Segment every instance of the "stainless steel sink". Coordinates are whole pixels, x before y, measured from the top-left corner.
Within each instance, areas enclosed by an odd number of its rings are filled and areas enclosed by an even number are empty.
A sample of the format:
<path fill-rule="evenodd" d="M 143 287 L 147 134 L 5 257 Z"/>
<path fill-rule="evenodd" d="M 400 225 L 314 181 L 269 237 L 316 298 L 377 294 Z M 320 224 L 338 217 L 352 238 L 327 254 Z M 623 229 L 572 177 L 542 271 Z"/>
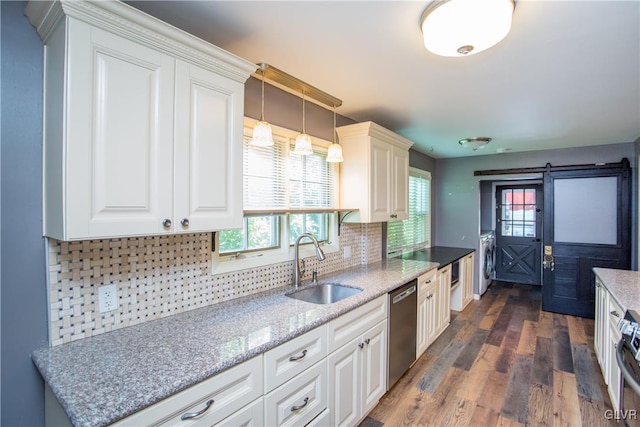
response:
<path fill-rule="evenodd" d="M 286 294 L 288 297 L 316 304 L 331 304 L 362 292 L 362 289 L 347 286 L 335 283 L 322 283 Z"/>

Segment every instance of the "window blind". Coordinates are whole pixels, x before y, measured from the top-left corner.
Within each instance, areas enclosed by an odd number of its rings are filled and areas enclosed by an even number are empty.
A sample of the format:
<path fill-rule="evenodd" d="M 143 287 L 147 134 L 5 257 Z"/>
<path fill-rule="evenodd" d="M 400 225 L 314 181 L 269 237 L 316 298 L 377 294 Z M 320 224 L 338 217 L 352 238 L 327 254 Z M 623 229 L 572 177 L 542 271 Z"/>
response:
<path fill-rule="evenodd" d="M 255 147 L 250 145 L 251 135 L 246 129 L 244 137 L 244 164 L 243 168 L 244 210 L 255 210 L 280 212 L 293 209 L 302 209 L 311 211 L 315 208 L 319 209 L 336 208 L 336 197 L 335 192 L 336 182 L 335 163 L 326 163 L 327 151 L 319 146 L 313 146 L 313 153 L 308 155 L 301 155 L 293 153 L 293 146 L 288 138 L 280 135 L 273 134 L 274 145 L 270 147 Z"/>
<path fill-rule="evenodd" d="M 316 147 L 313 147 L 313 153 L 308 155 L 300 155 L 293 152 L 294 145 L 290 145 L 289 172 L 289 208 L 296 209 L 331 208 L 335 207 L 335 197 L 334 193 L 335 183 L 334 163 L 326 163 L 327 152 Z"/>
<path fill-rule="evenodd" d="M 404 251 L 409 251 L 430 246 L 431 228 L 431 208 L 430 204 L 431 178 L 428 172 L 416 170 L 411 170 L 409 178 L 409 219 L 402 221 L 389 222 L 387 226 L 387 253 L 390 258 L 400 254 Z"/>
<path fill-rule="evenodd" d="M 288 140 L 273 134 L 274 145 L 270 147 L 258 147 L 250 146 L 251 134 L 244 131 L 243 169 L 244 209 L 282 210 L 287 208 L 288 202 L 286 195 L 287 191 L 285 153 Z"/>

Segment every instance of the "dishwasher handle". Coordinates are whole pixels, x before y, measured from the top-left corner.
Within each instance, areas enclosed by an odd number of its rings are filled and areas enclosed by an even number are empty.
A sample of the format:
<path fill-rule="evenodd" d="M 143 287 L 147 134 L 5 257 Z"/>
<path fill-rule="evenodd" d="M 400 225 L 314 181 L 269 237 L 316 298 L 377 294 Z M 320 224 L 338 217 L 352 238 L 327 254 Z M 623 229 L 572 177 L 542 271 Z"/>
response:
<path fill-rule="evenodd" d="M 392 302 L 394 304 L 398 303 L 412 294 L 416 291 L 416 286 L 414 285 L 407 289 L 401 293 L 393 297 Z"/>

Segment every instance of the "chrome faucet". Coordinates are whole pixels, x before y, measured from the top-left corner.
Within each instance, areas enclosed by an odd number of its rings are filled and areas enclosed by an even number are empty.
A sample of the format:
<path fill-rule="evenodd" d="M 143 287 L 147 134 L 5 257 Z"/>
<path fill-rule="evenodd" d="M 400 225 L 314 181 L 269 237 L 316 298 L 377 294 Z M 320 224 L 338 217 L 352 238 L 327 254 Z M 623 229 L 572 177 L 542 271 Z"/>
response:
<path fill-rule="evenodd" d="M 302 268 L 300 268 L 299 261 L 299 244 L 300 240 L 306 237 L 312 240 L 315 250 L 318 261 L 322 261 L 326 259 L 325 255 L 321 248 L 320 248 L 316 238 L 312 234 L 308 233 L 303 233 L 298 236 L 295 242 L 294 249 L 294 287 L 297 288 L 299 287 L 300 278 L 306 271 L 304 259 L 302 259 Z"/>

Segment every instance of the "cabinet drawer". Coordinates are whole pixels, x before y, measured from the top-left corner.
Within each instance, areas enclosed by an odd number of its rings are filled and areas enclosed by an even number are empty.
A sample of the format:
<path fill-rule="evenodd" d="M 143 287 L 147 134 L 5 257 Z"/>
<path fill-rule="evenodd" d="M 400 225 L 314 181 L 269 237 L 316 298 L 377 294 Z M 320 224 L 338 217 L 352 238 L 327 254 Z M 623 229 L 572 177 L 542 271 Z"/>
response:
<path fill-rule="evenodd" d="M 618 330 L 618 323 L 620 319 L 624 317 L 624 312 L 620 306 L 615 300 L 610 293 L 608 296 L 608 304 L 607 315 L 609 322 L 610 327 L 614 330 Z"/>
<path fill-rule="evenodd" d="M 327 408 L 327 368 L 326 359 L 323 360 L 265 396 L 265 426 L 299 426 L 307 424 Z"/>
<path fill-rule="evenodd" d="M 430 285 L 436 283 L 437 279 L 437 274 L 438 270 L 435 268 L 418 277 L 418 299 L 426 293 Z"/>
<path fill-rule="evenodd" d="M 326 357 L 327 353 L 326 324 L 304 334 L 269 351 L 264 354 L 265 390 L 265 394 L 274 389 Z"/>
<path fill-rule="evenodd" d="M 220 422 L 216 427 L 235 427 L 239 426 L 248 427 L 259 427 L 264 426 L 264 411 L 263 398 L 261 397 L 249 405 L 231 415 Z"/>
<path fill-rule="evenodd" d="M 157 426 L 164 425 L 179 426 L 214 425 L 261 396 L 263 391 L 263 381 L 262 356 L 258 356 L 180 392 L 155 404 L 116 423 L 117 426 L 131 426 L 150 425 Z M 203 410 L 212 399 L 214 401 L 202 415 L 182 421 L 181 416 L 186 413 L 195 413 Z"/>
<path fill-rule="evenodd" d="M 387 304 L 388 296 L 385 294 L 372 301 L 345 314 L 335 319 L 328 324 L 328 352 L 330 353 L 354 339 L 363 333 L 373 325 L 386 318 L 387 318 Z"/>

